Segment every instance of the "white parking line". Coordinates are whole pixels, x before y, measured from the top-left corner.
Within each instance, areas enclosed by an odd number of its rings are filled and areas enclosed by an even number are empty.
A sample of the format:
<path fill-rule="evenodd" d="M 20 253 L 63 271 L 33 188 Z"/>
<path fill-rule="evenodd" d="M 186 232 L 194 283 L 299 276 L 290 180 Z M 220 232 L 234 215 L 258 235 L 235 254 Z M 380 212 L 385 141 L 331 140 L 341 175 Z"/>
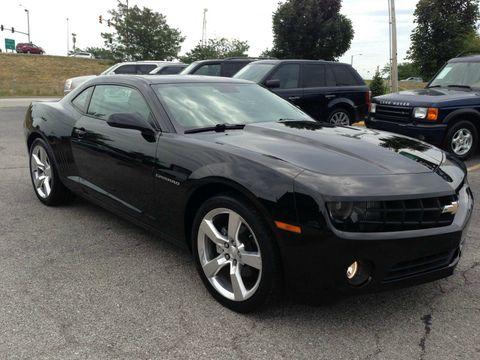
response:
<path fill-rule="evenodd" d="M 477 164 L 477 165 L 470 167 L 466 170 L 468 170 L 468 172 L 473 172 L 479 170 L 480 170 L 480 164 Z"/>

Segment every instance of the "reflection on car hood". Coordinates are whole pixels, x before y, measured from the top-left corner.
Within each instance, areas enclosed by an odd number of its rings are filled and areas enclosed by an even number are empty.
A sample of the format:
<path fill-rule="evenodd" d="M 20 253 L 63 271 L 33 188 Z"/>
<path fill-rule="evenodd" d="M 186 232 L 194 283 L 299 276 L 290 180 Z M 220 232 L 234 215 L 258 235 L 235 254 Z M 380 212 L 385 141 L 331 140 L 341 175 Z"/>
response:
<path fill-rule="evenodd" d="M 397 93 L 375 97 L 374 101 L 381 104 L 389 104 L 392 102 L 409 104 L 406 106 L 427 106 L 442 103 L 448 101 L 453 101 L 463 99 L 474 99 L 478 100 L 479 95 L 477 91 L 472 91 L 467 89 L 451 88 L 431 88 L 429 89 L 423 89 L 404 91 Z"/>
<path fill-rule="evenodd" d="M 216 143 L 255 152 L 260 154 L 286 162 L 301 169 L 327 175 L 382 175 L 428 173 L 436 170 L 444 158 L 444 153 L 431 145 L 406 137 L 390 133 L 359 128 L 349 127 L 334 127 L 327 124 L 323 125 L 318 122 L 270 122 L 247 125 L 243 131 L 231 131 L 226 133 L 210 135 Z"/>

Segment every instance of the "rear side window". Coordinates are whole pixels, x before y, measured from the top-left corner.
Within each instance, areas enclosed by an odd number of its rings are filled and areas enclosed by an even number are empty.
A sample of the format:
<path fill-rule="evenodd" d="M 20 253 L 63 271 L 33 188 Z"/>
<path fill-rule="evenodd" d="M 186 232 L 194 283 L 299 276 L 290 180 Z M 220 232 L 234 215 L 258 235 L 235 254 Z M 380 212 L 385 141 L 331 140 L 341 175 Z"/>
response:
<path fill-rule="evenodd" d="M 227 77 L 231 77 L 234 75 L 248 64 L 248 62 L 234 61 L 232 62 L 226 62 L 223 64 L 222 75 L 222 76 Z"/>
<path fill-rule="evenodd" d="M 221 64 L 206 64 L 197 69 L 193 74 L 197 75 L 214 76 L 220 76 L 221 72 Z"/>
<path fill-rule="evenodd" d="M 116 74 L 136 74 L 136 65 L 123 65 L 114 70 L 115 75 Z"/>
<path fill-rule="evenodd" d="M 76 108 L 80 111 L 86 113 L 87 111 L 88 106 L 90 98 L 92 92 L 94 87 L 89 87 L 83 91 L 71 101 L 75 108 Z"/>
<path fill-rule="evenodd" d="M 96 85 L 88 110 L 88 115 L 104 120 L 107 120 L 113 113 L 134 113 L 138 114 L 148 121 L 149 121 L 151 115 L 149 107 L 141 94 L 138 90 L 128 87 L 113 85 Z"/>
<path fill-rule="evenodd" d="M 156 68 L 158 67 L 155 65 L 137 65 L 137 74 L 148 74 Z"/>
<path fill-rule="evenodd" d="M 304 86 L 302 86 L 306 88 L 317 87 L 322 87 L 326 85 L 325 78 L 325 65 L 321 64 L 305 64 L 303 67 L 303 79 Z"/>
<path fill-rule="evenodd" d="M 336 85 L 339 86 L 353 86 L 358 85 L 358 82 L 352 71 L 346 66 L 342 65 L 334 65 L 332 68 L 336 81 Z"/>
<path fill-rule="evenodd" d="M 280 80 L 280 89 L 285 89 L 298 88 L 299 86 L 300 64 L 286 64 L 280 66 L 269 78 L 268 80 Z"/>
<path fill-rule="evenodd" d="M 183 67 L 179 66 L 167 66 L 163 68 L 156 74 L 159 74 L 168 75 L 179 74 L 183 69 Z"/>

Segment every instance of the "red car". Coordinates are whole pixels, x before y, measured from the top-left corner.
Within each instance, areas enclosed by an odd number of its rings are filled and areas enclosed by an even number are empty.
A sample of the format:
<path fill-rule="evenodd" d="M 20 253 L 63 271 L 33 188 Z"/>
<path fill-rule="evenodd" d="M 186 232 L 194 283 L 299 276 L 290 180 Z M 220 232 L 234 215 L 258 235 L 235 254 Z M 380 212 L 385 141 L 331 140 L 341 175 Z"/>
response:
<path fill-rule="evenodd" d="M 39 54 L 44 54 L 44 50 L 40 47 L 35 45 L 32 43 L 18 43 L 16 46 L 16 52 L 19 53 Z"/>

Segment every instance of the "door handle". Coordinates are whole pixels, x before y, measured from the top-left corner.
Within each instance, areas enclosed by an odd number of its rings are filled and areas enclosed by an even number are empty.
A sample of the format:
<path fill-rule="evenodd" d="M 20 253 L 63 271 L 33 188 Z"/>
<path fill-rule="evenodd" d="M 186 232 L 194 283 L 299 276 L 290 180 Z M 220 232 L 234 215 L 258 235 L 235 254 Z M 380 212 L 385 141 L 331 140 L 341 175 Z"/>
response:
<path fill-rule="evenodd" d="M 336 97 L 336 95 L 332 94 L 331 94 L 324 96 L 328 99 L 331 99 Z"/>
<path fill-rule="evenodd" d="M 298 96 L 292 96 L 287 98 L 289 99 L 287 100 L 294 101 L 300 100 L 300 97 Z"/>
<path fill-rule="evenodd" d="M 74 135 L 78 138 L 83 138 L 86 133 L 86 131 L 83 127 L 81 128 L 74 128 Z"/>

